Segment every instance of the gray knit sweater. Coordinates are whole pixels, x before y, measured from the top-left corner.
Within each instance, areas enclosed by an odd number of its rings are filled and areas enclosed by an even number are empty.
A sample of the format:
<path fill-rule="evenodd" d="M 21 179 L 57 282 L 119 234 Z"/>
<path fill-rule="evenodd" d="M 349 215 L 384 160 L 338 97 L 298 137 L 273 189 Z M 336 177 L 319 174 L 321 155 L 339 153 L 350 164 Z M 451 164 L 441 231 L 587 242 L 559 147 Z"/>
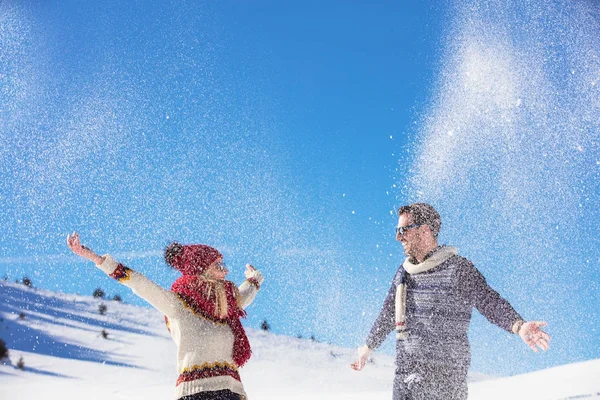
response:
<path fill-rule="evenodd" d="M 474 307 L 491 322 L 510 333 L 512 324 L 521 318 L 511 305 L 489 286 L 483 276 L 470 261 L 463 257 L 455 255 L 429 271 L 411 275 L 405 272 L 402 266 L 398 269 L 379 315 L 366 341 L 369 348 L 376 349 L 395 328 L 395 301 L 396 287 L 404 280 L 407 286 L 406 309 L 406 324 L 409 338 L 397 341 L 397 357 L 396 361 L 399 372 L 411 373 L 422 365 L 447 368 L 461 375 L 466 375 L 470 362 L 470 352 L 468 338 L 468 329 Z"/>

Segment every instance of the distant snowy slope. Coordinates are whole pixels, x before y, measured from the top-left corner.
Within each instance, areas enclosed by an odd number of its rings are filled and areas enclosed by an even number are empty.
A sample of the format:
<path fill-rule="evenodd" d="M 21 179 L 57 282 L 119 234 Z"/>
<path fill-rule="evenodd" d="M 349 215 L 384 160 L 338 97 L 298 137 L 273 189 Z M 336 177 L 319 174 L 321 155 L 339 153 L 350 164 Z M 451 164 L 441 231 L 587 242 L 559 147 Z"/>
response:
<path fill-rule="evenodd" d="M 176 375 L 175 348 L 164 325 L 162 315 L 154 310 L 85 296 L 62 294 L 0 281 L 0 336 L 8 345 L 12 364 L 0 365 L 0 399 L 26 400 L 42 397 L 49 400 L 140 399 L 148 400 L 171 399 Z M 377 353 L 371 364 L 359 373 L 348 368 L 354 357 L 354 350 L 247 329 L 253 349 L 253 358 L 242 370 L 242 377 L 251 400 L 291 399 L 376 400 L 391 400 L 391 385 L 394 368 L 392 356 Z M 471 379 L 469 399 L 600 399 L 600 360 L 563 366 L 520 376 L 490 380 Z M 15 365 L 22 356 L 26 369 L 18 370 Z M 100 315 L 98 308 L 103 302 L 107 307 L 105 315 Z M 104 329 L 108 336 L 105 340 L 101 334 Z"/>

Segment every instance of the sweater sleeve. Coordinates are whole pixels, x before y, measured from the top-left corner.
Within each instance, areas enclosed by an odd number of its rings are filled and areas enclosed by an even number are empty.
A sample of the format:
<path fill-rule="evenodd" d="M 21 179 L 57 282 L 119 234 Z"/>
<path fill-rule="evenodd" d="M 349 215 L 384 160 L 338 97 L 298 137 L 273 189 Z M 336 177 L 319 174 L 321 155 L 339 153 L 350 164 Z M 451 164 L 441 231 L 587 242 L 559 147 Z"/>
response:
<path fill-rule="evenodd" d="M 112 278 L 117 280 L 124 285 L 132 289 L 134 293 L 145 300 L 162 313 L 168 317 L 173 317 L 176 309 L 177 299 L 174 293 L 163 288 L 141 274 L 127 267 L 113 259 L 110 255 L 105 255 L 102 263 L 96 266 Z"/>
<path fill-rule="evenodd" d="M 389 334 L 391 332 L 395 329 L 395 303 L 396 285 L 392 283 L 379 314 L 366 340 L 366 344 L 370 349 L 374 350 L 380 346 Z"/>
<path fill-rule="evenodd" d="M 462 280 L 465 293 L 471 304 L 484 316 L 492 323 L 512 334 L 512 325 L 517 321 L 522 319 L 521 317 L 510 304 L 507 300 L 500 296 L 499 293 L 488 285 L 485 278 L 475 267 L 470 261 L 461 269 L 463 275 Z"/>
<path fill-rule="evenodd" d="M 241 300 L 241 304 L 242 308 L 246 308 L 252 303 L 261 286 L 264 278 L 260 272 L 261 271 L 255 270 L 252 276 L 244 281 L 238 288 L 240 293 Z"/>

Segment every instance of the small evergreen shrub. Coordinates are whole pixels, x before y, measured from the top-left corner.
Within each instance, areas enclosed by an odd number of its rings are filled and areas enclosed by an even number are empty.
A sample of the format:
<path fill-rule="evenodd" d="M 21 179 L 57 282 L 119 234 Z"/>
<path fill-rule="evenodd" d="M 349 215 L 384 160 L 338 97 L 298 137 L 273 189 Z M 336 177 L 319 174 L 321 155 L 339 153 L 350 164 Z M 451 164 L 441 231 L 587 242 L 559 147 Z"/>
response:
<path fill-rule="evenodd" d="M 103 299 L 105 296 L 105 292 L 100 288 L 98 288 L 94 290 L 93 295 L 94 298 L 99 298 Z"/>
<path fill-rule="evenodd" d="M 101 303 L 98 308 L 98 311 L 100 315 L 104 315 L 105 314 L 107 310 L 107 306 L 103 303 Z"/>
<path fill-rule="evenodd" d="M 22 284 L 28 287 L 32 287 L 32 282 L 30 278 L 26 276 L 24 276 L 22 280 Z"/>
<path fill-rule="evenodd" d="M 9 357 L 9 351 L 4 340 L 0 338 L 0 360 L 2 360 Z"/>
<path fill-rule="evenodd" d="M 270 331 L 271 328 L 266 319 L 264 320 L 263 320 L 260 326 L 261 329 L 265 331 Z"/>

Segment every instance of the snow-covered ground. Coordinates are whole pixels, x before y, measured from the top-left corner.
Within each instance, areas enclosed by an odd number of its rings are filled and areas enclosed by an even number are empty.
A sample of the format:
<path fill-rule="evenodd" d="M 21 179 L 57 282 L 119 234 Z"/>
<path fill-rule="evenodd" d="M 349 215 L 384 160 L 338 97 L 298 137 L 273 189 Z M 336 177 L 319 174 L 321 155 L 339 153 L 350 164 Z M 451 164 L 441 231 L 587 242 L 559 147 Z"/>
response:
<path fill-rule="evenodd" d="M 102 399 L 127 399 L 162 400 L 171 398 L 176 377 L 175 350 L 160 314 L 154 310 L 90 297 L 57 293 L 0 281 L 0 337 L 8 344 L 11 364 L 0 365 L 0 399 L 25 400 L 41 398 L 49 400 Z M 393 356 L 376 354 L 372 363 L 359 373 L 348 368 L 354 357 L 354 350 L 248 329 L 248 333 L 253 349 L 253 358 L 242 370 L 242 379 L 251 400 L 287 399 L 370 400 L 391 399 L 391 385 L 393 370 Z M 470 399 L 600 399 L 600 360 L 593 360 L 507 378 L 490 379 L 474 373 L 470 383 Z M 101 302 L 107 305 L 106 315 L 100 315 L 98 309 Z M 21 356 L 25 365 L 23 370 L 15 367 Z M 102 337 L 103 330 L 109 333 L 107 338 Z"/>

